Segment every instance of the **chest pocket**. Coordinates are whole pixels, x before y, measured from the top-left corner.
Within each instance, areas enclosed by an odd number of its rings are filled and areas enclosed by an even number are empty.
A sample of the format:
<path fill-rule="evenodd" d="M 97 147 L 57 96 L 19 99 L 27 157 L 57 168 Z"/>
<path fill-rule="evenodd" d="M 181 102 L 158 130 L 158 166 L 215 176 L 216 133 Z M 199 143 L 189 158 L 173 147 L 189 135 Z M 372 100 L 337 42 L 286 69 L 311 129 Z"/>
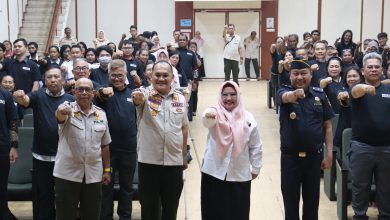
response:
<path fill-rule="evenodd" d="M 184 107 L 179 107 L 175 108 L 172 108 L 170 112 L 170 116 L 171 122 L 176 126 L 180 126 L 181 128 L 181 123 L 183 119 L 184 116 L 185 118 L 185 111 Z"/>
<path fill-rule="evenodd" d="M 102 137 L 106 129 L 106 128 L 105 124 L 94 124 L 93 127 L 93 133 L 95 134 L 92 134 L 96 137 L 93 137 L 99 140 L 101 140 Z"/>

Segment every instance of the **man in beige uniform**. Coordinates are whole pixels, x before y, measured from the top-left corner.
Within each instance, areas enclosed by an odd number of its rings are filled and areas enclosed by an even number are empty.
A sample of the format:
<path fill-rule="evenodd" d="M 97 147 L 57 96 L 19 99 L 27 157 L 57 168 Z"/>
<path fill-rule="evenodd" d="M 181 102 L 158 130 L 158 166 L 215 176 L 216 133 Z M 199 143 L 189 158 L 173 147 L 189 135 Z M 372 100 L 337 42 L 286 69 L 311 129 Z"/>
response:
<path fill-rule="evenodd" d="M 176 220 L 177 210 L 183 185 L 182 173 L 187 167 L 186 151 L 188 131 L 188 120 L 186 108 L 186 101 L 183 95 L 171 87 L 173 76 L 172 66 L 166 61 L 159 61 L 153 66 L 152 80 L 152 86 L 147 90 L 133 92 L 133 102 L 137 107 L 138 130 L 137 141 L 138 151 L 139 181 L 142 220 L 152 220 L 159 219 L 159 201 L 161 200 L 163 220 Z"/>
<path fill-rule="evenodd" d="M 241 39 L 239 35 L 235 35 L 235 26 L 234 24 L 224 25 L 223 37 L 225 45 L 224 48 L 223 55 L 224 61 L 224 65 L 225 81 L 231 80 L 230 79 L 231 72 L 233 76 L 233 81 L 239 84 L 238 82 L 239 68 L 239 64 L 242 65 L 243 63 L 243 54 L 241 42 Z"/>
<path fill-rule="evenodd" d="M 59 106 L 56 113 L 56 117 L 59 124 L 59 141 L 53 174 L 55 178 L 55 199 L 57 216 L 56 220 L 66 220 L 75 219 L 79 203 L 80 203 L 80 214 L 81 220 L 100 220 L 100 215 L 102 192 L 101 182 L 106 185 L 110 182 L 111 173 L 109 149 L 108 144 L 112 141 L 109 133 L 106 115 L 104 111 L 92 104 L 92 100 L 94 96 L 93 86 L 91 80 L 85 78 L 81 78 L 75 83 L 74 93 L 76 102 L 64 103 Z"/>

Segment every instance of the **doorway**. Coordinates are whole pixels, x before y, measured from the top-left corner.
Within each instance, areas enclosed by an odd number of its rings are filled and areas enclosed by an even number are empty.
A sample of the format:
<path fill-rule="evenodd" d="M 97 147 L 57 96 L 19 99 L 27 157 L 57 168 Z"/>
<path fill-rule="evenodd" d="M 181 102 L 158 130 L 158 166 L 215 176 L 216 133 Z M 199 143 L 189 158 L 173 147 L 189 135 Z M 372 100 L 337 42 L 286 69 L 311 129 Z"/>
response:
<path fill-rule="evenodd" d="M 235 24 L 236 29 L 235 34 L 240 35 L 242 45 L 245 38 L 250 36 L 251 31 L 256 31 L 261 43 L 260 28 L 261 11 L 259 9 L 253 10 L 239 10 L 235 9 L 229 10 L 219 10 L 215 9 L 211 10 L 203 9 L 195 9 L 195 31 L 200 31 L 205 42 L 203 47 L 205 72 L 206 72 L 206 78 L 224 78 L 223 63 L 223 52 L 224 42 L 222 36 L 224 25 L 230 23 Z M 239 78 L 246 78 L 244 64 L 240 66 Z M 255 76 L 253 65 L 251 65 L 251 76 Z M 260 49 L 259 47 L 259 64 L 261 58 Z"/>

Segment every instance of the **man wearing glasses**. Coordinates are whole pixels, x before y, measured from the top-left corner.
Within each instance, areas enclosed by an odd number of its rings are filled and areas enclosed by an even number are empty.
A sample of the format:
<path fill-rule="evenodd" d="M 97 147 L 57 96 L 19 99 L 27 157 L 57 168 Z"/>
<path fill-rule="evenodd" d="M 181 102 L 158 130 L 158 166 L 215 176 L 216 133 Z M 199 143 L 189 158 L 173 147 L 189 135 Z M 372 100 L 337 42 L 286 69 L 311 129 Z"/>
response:
<path fill-rule="evenodd" d="M 132 188 L 134 172 L 135 172 L 137 155 L 137 129 L 136 110 L 132 100 L 132 90 L 126 86 L 125 82 L 127 73 L 126 68 L 126 64 L 123 60 L 115 59 L 108 65 L 108 73 L 109 83 L 112 87 L 115 94 L 109 98 L 100 95 L 96 99 L 96 104 L 106 112 L 112 140 L 110 147 L 110 160 L 113 171 L 110 178 L 114 181 L 116 172 L 118 170 L 120 189 L 117 212 L 120 219 L 131 219 L 132 209 L 133 188 Z M 113 183 L 107 186 L 103 186 L 103 197 L 101 217 L 102 220 L 108 220 L 113 219 Z"/>
<path fill-rule="evenodd" d="M 378 220 L 390 219 L 390 177 L 389 173 L 390 167 L 390 138 L 389 134 L 390 126 L 390 118 L 388 115 L 390 111 L 390 86 L 381 83 L 381 79 L 383 74 L 382 65 L 382 56 L 374 52 L 366 54 L 363 59 L 363 74 L 365 79 L 365 83 L 352 86 L 350 91 L 351 101 L 352 123 L 352 134 L 351 147 L 349 153 L 350 167 L 352 182 L 352 207 L 355 213 L 354 219 L 368 219 L 366 212 L 368 208 L 370 199 L 372 179 L 375 177 L 376 192 L 376 203 L 379 213 Z"/>
<path fill-rule="evenodd" d="M 101 184 L 108 185 L 111 180 L 111 172 L 109 146 L 111 139 L 105 112 L 100 108 L 91 103 L 95 94 L 91 80 L 85 78 L 81 78 L 75 82 L 74 90 L 75 102 L 66 102 L 60 105 L 55 113 L 59 128 L 59 140 L 53 175 L 55 178 L 55 199 L 57 215 L 56 220 L 64 220 L 75 219 L 77 212 L 80 203 L 80 215 L 81 219 L 96 220 L 100 220 L 100 214 L 102 195 L 102 189 Z"/>

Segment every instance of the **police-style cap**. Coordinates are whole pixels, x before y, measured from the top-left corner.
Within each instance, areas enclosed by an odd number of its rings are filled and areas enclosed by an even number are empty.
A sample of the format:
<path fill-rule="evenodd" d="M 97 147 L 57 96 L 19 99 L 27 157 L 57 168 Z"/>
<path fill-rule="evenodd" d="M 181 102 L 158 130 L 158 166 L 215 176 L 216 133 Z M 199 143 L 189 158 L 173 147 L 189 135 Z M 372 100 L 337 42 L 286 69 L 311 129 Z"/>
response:
<path fill-rule="evenodd" d="M 294 58 L 292 62 L 291 60 L 290 66 L 290 70 L 297 69 L 302 69 L 309 68 L 310 70 L 310 65 L 308 64 L 306 60 L 303 59 L 303 57 L 298 56 Z"/>

